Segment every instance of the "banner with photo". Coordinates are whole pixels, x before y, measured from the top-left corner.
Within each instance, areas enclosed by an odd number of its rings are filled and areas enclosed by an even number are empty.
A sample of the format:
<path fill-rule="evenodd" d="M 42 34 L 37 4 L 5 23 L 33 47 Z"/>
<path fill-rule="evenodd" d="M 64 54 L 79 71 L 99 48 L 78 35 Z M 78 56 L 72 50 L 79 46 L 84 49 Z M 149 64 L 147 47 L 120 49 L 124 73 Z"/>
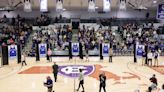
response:
<path fill-rule="evenodd" d="M 107 57 L 109 57 L 109 50 L 110 46 L 109 43 L 103 43 L 102 46 L 102 56 Z"/>
<path fill-rule="evenodd" d="M 72 49 L 72 55 L 74 56 L 78 56 L 79 54 L 79 43 L 72 43 L 72 47 L 71 45 Z"/>
<path fill-rule="evenodd" d="M 30 0 L 24 0 L 24 11 L 27 12 L 31 12 L 32 10 L 32 8 Z"/>
<path fill-rule="evenodd" d="M 39 57 L 41 58 L 45 58 L 47 55 L 47 44 L 39 44 Z"/>
<path fill-rule="evenodd" d="M 157 15 L 157 19 L 164 19 L 164 4 L 160 4 L 159 6 L 158 4 Z"/>
<path fill-rule="evenodd" d="M 47 12 L 48 10 L 48 1 L 46 0 L 40 0 L 40 11 L 43 12 Z"/>
<path fill-rule="evenodd" d="M 17 55 L 18 51 L 17 49 L 17 45 L 9 45 L 8 48 L 8 58 L 11 59 L 17 59 Z"/>
<path fill-rule="evenodd" d="M 62 11 L 63 9 L 63 0 L 56 0 L 56 11 Z"/>
<path fill-rule="evenodd" d="M 90 12 L 94 12 L 95 10 L 95 0 L 88 0 L 88 11 Z"/>
<path fill-rule="evenodd" d="M 145 50 L 145 46 L 143 45 L 136 45 L 136 57 L 138 58 L 142 57 Z"/>
<path fill-rule="evenodd" d="M 0 68 L 2 65 L 2 46 L 0 46 Z"/>
<path fill-rule="evenodd" d="M 126 0 L 120 0 L 120 8 L 119 6 L 120 10 L 126 10 Z"/>
<path fill-rule="evenodd" d="M 104 12 L 108 12 L 111 11 L 111 4 L 110 0 L 103 0 L 103 10 Z"/>

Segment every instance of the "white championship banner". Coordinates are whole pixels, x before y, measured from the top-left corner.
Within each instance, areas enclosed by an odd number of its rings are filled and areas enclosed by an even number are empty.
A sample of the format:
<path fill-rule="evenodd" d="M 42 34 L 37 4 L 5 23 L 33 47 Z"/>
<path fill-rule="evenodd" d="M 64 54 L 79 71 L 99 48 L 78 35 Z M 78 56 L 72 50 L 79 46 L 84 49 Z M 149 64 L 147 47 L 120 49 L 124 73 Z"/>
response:
<path fill-rule="evenodd" d="M 78 56 L 79 54 L 79 43 L 72 43 L 72 55 L 74 56 Z"/>
<path fill-rule="evenodd" d="M 103 0 L 103 10 L 104 12 L 108 12 L 111 11 L 111 5 L 110 0 Z"/>
<path fill-rule="evenodd" d="M 63 0 L 56 0 L 56 11 L 62 11 L 63 9 Z"/>
<path fill-rule="evenodd" d="M 8 48 L 8 58 L 11 59 L 17 59 L 17 53 L 18 53 L 17 49 L 17 45 L 9 45 Z"/>
<path fill-rule="evenodd" d="M 31 12 L 32 10 L 31 4 L 30 0 L 25 0 L 24 5 L 24 11 L 27 12 Z"/>
<path fill-rule="evenodd" d="M 137 58 L 141 58 L 142 57 L 145 50 L 145 46 L 143 45 L 136 45 L 136 56 Z"/>
<path fill-rule="evenodd" d="M 47 55 L 47 44 L 39 44 L 39 57 L 41 58 L 45 58 Z"/>
<path fill-rule="evenodd" d="M 126 0 L 120 0 L 120 8 L 119 6 L 120 10 L 126 10 Z"/>
<path fill-rule="evenodd" d="M 95 10 L 95 0 L 88 0 L 88 11 L 90 12 L 94 12 Z"/>
<path fill-rule="evenodd" d="M 107 57 L 109 57 L 109 51 L 110 45 L 107 43 L 103 43 L 102 46 L 102 56 Z"/>
<path fill-rule="evenodd" d="M 40 11 L 43 12 L 47 12 L 48 11 L 48 7 L 47 4 L 48 4 L 47 0 L 40 0 Z"/>

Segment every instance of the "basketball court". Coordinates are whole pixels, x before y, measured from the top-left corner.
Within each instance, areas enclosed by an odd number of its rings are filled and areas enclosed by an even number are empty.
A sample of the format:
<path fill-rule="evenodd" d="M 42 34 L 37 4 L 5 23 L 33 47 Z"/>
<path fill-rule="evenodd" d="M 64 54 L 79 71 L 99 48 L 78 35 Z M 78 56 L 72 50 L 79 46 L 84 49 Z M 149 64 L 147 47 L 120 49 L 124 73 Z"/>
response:
<path fill-rule="evenodd" d="M 57 62 L 59 66 L 59 70 L 58 79 L 53 88 L 56 92 L 76 92 L 75 89 L 77 89 L 78 85 L 78 79 L 76 74 L 71 72 L 77 72 L 75 71 L 79 68 L 83 68 L 85 73 L 84 72 L 85 76 L 84 81 L 85 92 L 98 92 L 99 88 L 99 74 L 103 72 L 105 72 L 107 79 L 106 88 L 107 92 L 133 92 L 139 88 L 140 92 L 145 92 L 150 84 L 149 78 L 153 75 L 151 74 L 156 74 L 156 76 L 158 80 L 159 86 L 157 87 L 161 88 L 162 83 L 164 83 L 164 64 L 163 66 L 164 61 L 164 57 L 160 57 L 159 61 L 160 65 L 159 67 L 153 67 L 141 66 L 140 60 L 139 59 L 137 64 L 133 64 L 133 57 L 122 56 L 119 57 L 113 57 L 113 63 L 108 63 L 108 58 L 104 58 L 103 62 L 99 60 L 99 57 L 91 57 L 89 58 L 90 62 L 85 62 L 85 57 L 84 60 L 80 60 L 79 58 L 75 57 L 70 61 L 69 61 L 68 57 L 55 57 L 53 58 L 53 62 Z M 11 63 L 7 66 L 0 68 L 0 88 L 1 92 L 46 92 L 47 88 L 43 86 L 44 81 L 45 81 L 47 76 L 52 76 L 50 77 L 54 80 L 51 67 L 52 67 L 53 63 L 51 62 L 47 62 L 44 58 L 39 61 L 35 62 L 35 58 L 29 57 L 27 59 L 27 64 L 29 65 L 21 67 L 22 66 L 17 64 L 13 61 L 9 61 L 13 63 Z M 159 92 L 157 91 L 159 90 L 155 91 L 153 92 Z"/>

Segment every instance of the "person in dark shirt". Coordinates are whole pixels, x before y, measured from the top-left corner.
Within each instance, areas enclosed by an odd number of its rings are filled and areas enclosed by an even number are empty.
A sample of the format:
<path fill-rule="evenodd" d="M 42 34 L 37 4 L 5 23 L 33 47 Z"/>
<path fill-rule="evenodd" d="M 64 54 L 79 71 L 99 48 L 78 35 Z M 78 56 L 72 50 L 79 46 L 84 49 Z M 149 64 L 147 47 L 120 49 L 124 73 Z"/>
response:
<path fill-rule="evenodd" d="M 145 50 L 142 54 L 142 66 L 145 64 L 146 60 L 146 54 Z"/>
<path fill-rule="evenodd" d="M 157 81 L 156 75 L 154 73 L 153 75 L 150 79 L 151 83 L 152 83 L 149 88 L 149 90 L 152 90 L 156 89 L 158 84 Z M 150 92 L 151 92 L 152 91 L 150 91 Z"/>
<path fill-rule="evenodd" d="M 47 92 L 52 92 L 53 86 L 53 82 L 50 76 L 49 77 L 48 75 L 47 80 L 44 84 L 44 87 L 45 85 L 48 89 Z"/>
<path fill-rule="evenodd" d="M 54 76 L 55 82 L 57 81 L 58 68 L 58 66 L 55 61 L 54 64 L 52 67 Z"/>
<path fill-rule="evenodd" d="M 101 92 L 101 88 L 105 89 L 104 90 L 104 92 L 106 92 L 106 88 L 105 90 L 106 84 L 106 77 L 104 72 L 99 75 L 100 84 L 99 88 L 99 92 Z"/>

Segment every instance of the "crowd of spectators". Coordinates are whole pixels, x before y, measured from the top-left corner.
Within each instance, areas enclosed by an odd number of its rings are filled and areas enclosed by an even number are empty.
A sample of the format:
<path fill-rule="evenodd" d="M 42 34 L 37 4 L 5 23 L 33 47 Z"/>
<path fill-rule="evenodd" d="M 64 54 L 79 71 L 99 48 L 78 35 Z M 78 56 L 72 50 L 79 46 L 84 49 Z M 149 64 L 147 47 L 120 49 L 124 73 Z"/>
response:
<path fill-rule="evenodd" d="M 80 43 L 81 42 L 83 46 L 84 44 L 84 47 L 90 50 L 99 49 L 99 43 L 107 42 L 108 43 L 110 42 L 113 43 L 111 42 L 115 43 L 116 41 L 115 36 L 116 35 L 112 33 L 112 30 L 108 29 L 104 29 L 100 28 L 97 30 L 94 29 L 94 26 L 93 28 L 87 27 L 84 25 L 83 24 L 83 28 L 79 29 L 78 39 Z"/>
<path fill-rule="evenodd" d="M 154 28 L 153 23 L 148 25 L 147 24 L 143 25 L 129 24 L 125 24 L 127 25 L 120 26 L 119 31 L 120 34 L 123 40 L 123 48 L 132 49 L 133 49 L 133 45 L 134 43 L 139 44 L 147 45 L 153 47 L 155 47 L 153 48 L 157 50 L 159 49 L 161 44 L 162 44 L 161 39 L 158 34 L 157 29 Z"/>
<path fill-rule="evenodd" d="M 72 39 L 72 31 L 70 27 L 68 26 L 70 25 L 63 25 L 65 26 L 58 25 L 60 26 L 56 26 L 56 28 L 48 28 L 44 27 L 40 29 L 42 30 L 38 30 L 34 33 L 32 41 L 33 41 L 33 44 L 30 52 L 34 53 L 34 52 L 36 48 L 36 44 L 43 43 L 49 44 L 49 47 L 53 50 L 68 50 L 68 47 L 69 43 Z"/>
<path fill-rule="evenodd" d="M 19 15 L 16 17 L 15 18 L 13 17 L 11 21 L 4 15 L 5 16 L 1 19 L 1 23 L 5 23 L 9 22 L 11 23 L 2 26 L 0 33 L 0 45 L 4 45 L 2 46 L 13 44 L 18 44 L 22 45 L 23 48 L 25 45 L 25 41 L 26 43 L 27 39 L 32 31 L 32 25 L 30 25 L 26 23 L 25 22 L 24 18 L 20 17 Z M 10 24 L 12 25 L 9 25 Z"/>

